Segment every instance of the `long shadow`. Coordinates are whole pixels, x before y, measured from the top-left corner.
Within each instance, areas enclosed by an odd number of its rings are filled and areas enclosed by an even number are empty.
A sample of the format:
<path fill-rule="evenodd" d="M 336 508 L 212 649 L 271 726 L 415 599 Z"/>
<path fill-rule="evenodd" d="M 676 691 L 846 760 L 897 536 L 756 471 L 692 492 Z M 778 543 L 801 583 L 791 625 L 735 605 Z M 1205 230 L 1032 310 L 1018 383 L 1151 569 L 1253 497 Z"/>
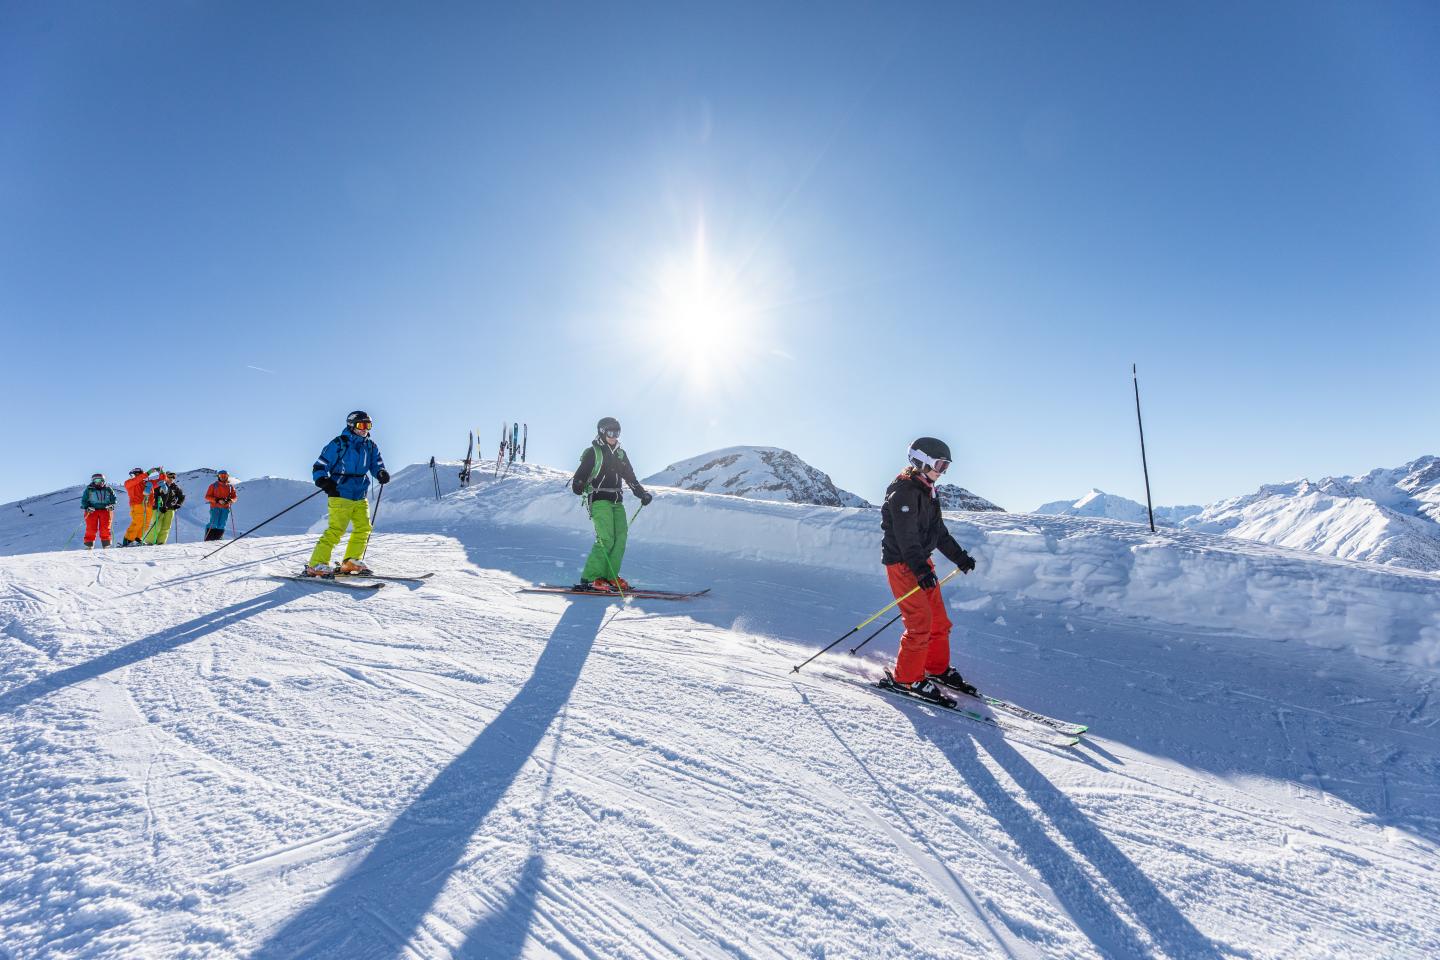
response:
<path fill-rule="evenodd" d="M 498 805 L 569 698 L 587 660 L 606 613 L 606 606 L 576 602 L 568 606 L 553 631 L 532 675 L 515 697 L 389 826 L 367 855 L 318 900 L 293 917 L 252 955 L 257 960 L 307 957 L 380 958 L 401 956 L 484 819 Z M 506 910 L 505 942 L 523 943 L 529 915 L 533 912 L 539 862 L 523 873 Z"/>
<path fill-rule="evenodd" d="M 1172 626 L 1156 620 L 1019 597 L 1006 590 L 977 595 L 958 588 L 946 596 L 978 606 L 951 608 L 953 663 L 990 691 L 1049 713 L 1090 722 L 1096 734 L 1114 743 L 1227 778 L 1249 775 L 1292 783 L 1295 791 L 1318 800 L 1333 795 L 1377 826 L 1396 826 L 1430 843 L 1440 842 L 1435 770 L 1440 768 L 1440 698 L 1413 668 L 1362 657 L 1357 652 L 1310 647 L 1280 628 L 1263 635 Z M 632 533 L 624 569 L 635 583 L 678 588 L 714 587 L 712 594 L 691 602 L 633 601 L 645 614 L 674 615 L 795 645 L 793 652 L 777 648 L 777 671 L 782 671 L 892 599 L 878 569 L 873 579 L 823 567 L 745 561 L 648 540 L 643 516 Z M 531 582 L 575 578 L 591 538 L 582 532 L 466 521 L 447 528 L 477 567 L 501 570 Z M 875 671 L 894 655 L 900 632 L 897 624 L 853 659 L 835 651 L 807 670 L 842 664 L 864 664 Z M 1123 751 L 1094 749 L 1093 763 L 1125 767 Z M 1377 764 L 1378 743 L 1391 745 L 1385 759 Z M 427 525 L 416 525 L 413 532 L 434 533 Z"/>
<path fill-rule="evenodd" d="M 62 689 L 96 678 L 115 670 L 172 650 L 282 604 L 299 594 L 280 586 L 271 592 L 198 617 L 184 623 L 157 632 L 81 664 L 66 668 L 35 680 L 0 696 L 0 713 L 11 713 L 39 698 Z"/>
<path fill-rule="evenodd" d="M 976 752 L 975 739 L 944 721 L 930 720 L 905 710 L 918 735 L 936 745 L 1000 825 L 1015 839 L 1026 859 L 1046 883 L 1073 920 L 1103 955 L 1116 958 L 1147 956 L 1154 952 L 1139 940 L 1072 857 L 1046 831 L 1044 827 L 987 768 Z M 1218 950 L 1170 901 L 1140 869 L 1101 832 L 1087 816 L 1000 736 L 986 737 L 986 750 L 1022 788 L 1068 841 L 1108 881 L 1152 937 L 1171 956 L 1191 958 L 1220 958 Z"/>
<path fill-rule="evenodd" d="M 509 896 L 502 906 L 487 916 L 470 931 L 464 943 L 454 956 L 468 960 L 510 960 L 521 956 L 533 918 L 544 870 L 543 858 L 537 853 L 531 853 Z"/>

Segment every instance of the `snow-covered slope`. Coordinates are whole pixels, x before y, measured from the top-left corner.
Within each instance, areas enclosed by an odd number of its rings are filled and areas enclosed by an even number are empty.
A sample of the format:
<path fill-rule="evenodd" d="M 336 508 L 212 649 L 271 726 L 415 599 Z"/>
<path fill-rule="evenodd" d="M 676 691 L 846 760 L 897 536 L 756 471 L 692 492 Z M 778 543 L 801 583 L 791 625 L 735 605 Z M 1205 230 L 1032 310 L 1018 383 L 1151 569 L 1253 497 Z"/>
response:
<path fill-rule="evenodd" d="M 1255 493 L 1218 502 L 1185 521 L 1185 527 L 1348 558 L 1424 570 L 1440 570 L 1440 459 L 1429 455 L 1395 469 L 1378 469 L 1359 477 L 1328 477 L 1314 483 L 1304 480 L 1265 486 Z"/>
<path fill-rule="evenodd" d="M 1148 526 L 1149 516 L 1146 505 L 1124 497 L 1105 493 L 1097 489 L 1093 489 L 1079 499 L 1054 501 L 1042 505 L 1033 512 L 1040 515 L 1067 516 L 1113 519 L 1131 523 L 1142 523 Z M 1203 508 L 1197 505 L 1154 507 L 1154 517 L 1157 526 L 1179 526 L 1188 518 L 1201 512 Z"/>
<path fill-rule="evenodd" d="M 84 517 L 78 501 L 85 485 L 80 484 L 0 506 L 0 556 L 77 547 L 82 541 Z M 265 477 L 235 483 L 239 496 L 231 515 L 238 532 L 280 511 L 317 490 L 311 483 L 279 478 Z M 171 543 L 201 539 L 210 509 L 204 498 L 205 491 L 215 479 L 215 469 L 204 468 L 177 472 L 177 480 L 187 497 L 172 527 Z M 265 532 L 271 535 L 306 532 L 325 512 L 324 497 L 317 497 L 267 525 Z M 110 477 L 118 501 L 111 529 L 117 546 L 130 519 L 128 497 L 120 481 Z"/>
<path fill-rule="evenodd" d="M 790 668 L 891 599 L 878 568 L 877 513 L 664 490 L 634 525 L 625 573 L 637 583 L 714 589 L 688 604 L 516 594 L 524 583 L 572 579 L 592 536 L 562 472 L 533 467 L 435 498 L 428 467 L 406 469 L 387 490 L 369 560 L 391 570 L 438 570 L 423 587 L 392 585 L 374 594 L 266 579 L 301 562 L 311 538 L 253 536 L 207 564 L 201 544 L 94 554 L 55 552 L 0 558 L 0 941 L 13 956 L 280 958 L 769 957 L 1431 957 L 1439 953 L 1440 699 L 1432 695 L 1440 652 L 1440 577 L 1318 557 L 1227 538 L 1080 518 L 952 513 L 950 527 L 981 563 L 949 593 L 956 664 L 987 690 L 1093 726 L 1088 745 L 1058 751 L 874 693 L 851 681 L 893 658 L 898 631 L 883 633 L 857 657 L 829 654 L 797 675 Z"/>
<path fill-rule="evenodd" d="M 645 479 L 645 483 L 754 499 L 828 506 L 863 507 L 870 505 L 863 498 L 835 486 L 829 476 L 811 466 L 789 451 L 773 447 L 753 446 L 738 446 L 710 452 L 676 463 Z"/>
<path fill-rule="evenodd" d="M 962 487 L 952 484 L 941 484 L 936 488 L 944 510 L 967 511 L 985 511 L 1004 512 L 1004 508 Z"/>

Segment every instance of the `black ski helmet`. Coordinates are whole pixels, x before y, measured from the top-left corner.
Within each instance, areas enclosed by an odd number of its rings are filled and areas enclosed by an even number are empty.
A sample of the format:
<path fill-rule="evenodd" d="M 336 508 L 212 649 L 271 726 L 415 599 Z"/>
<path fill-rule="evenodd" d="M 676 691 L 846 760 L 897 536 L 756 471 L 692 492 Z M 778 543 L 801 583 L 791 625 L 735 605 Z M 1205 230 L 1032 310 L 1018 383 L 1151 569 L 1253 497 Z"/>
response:
<path fill-rule="evenodd" d="M 133 477 L 138 476 L 144 475 L 146 471 L 142 468 L 136 467 L 129 472 L 129 476 Z"/>
<path fill-rule="evenodd" d="M 361 410 L 351 411 L 346 420 L 347 426 L 353 429 L 358 422 L 371 422 L 370 416 L 365 412 Z"/>
<path fill-rule="evenodd" d="M 597 422 L 597 434 L 602 437 L 612 434 L 618 438 L 621 431 L 621 426 L 618 420 L 612 417 L 604 417 Z"/>
<path fill-rule="evenodd" d="M 932 469 L 942 473 L 946 470 L 952 461 L 950 449 L 946 443 L 933 437 L 920 437 L 911 443 L 908 453 L 909 463 L 916 469 Z"/>

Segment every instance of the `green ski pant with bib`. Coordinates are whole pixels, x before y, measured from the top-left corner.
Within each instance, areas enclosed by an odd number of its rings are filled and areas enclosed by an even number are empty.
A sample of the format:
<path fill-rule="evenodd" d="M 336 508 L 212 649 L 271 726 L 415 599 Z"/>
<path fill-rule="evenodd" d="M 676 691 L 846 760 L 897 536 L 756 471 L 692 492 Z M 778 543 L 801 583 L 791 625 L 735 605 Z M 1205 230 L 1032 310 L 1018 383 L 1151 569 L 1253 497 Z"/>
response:
<path fill-rule="evenodd" d="M 153 515 L 153 520 L 143 539 L 145 543 L 152 545 L 163 545 L 167 543 L 174 517 L 175 511 L 159 511 Z"/>
<path fill-rule="evenodd" d="M 593 500 L 590 505 L 590 513 L 596 536 L 584 566 L 581 577 L 582 582 L 590 583 L 597 579 L 609 579 L 619 576 L 627 541 L 628 523 L 623 504 L 607 500 Z"/>

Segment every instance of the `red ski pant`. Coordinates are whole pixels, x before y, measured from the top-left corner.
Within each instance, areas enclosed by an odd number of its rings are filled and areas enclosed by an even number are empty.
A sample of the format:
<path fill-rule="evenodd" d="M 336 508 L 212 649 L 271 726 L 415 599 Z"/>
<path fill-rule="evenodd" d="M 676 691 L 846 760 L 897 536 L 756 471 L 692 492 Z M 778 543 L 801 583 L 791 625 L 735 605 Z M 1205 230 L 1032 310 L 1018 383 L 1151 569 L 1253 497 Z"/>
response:
<path fill-rule="evenodd" d="M 946 612 L 940 587 L 927 591 L 919 591 L 900 602 L 899 606 L 904 627 L 893 675 L 896 682 L 911 683 L 921 680 L 927 673 L 940 674 L 950 665 L 949 638 L 952 624 Z M 905 562 L 885 566 L 893 596 L 899 598 L 917 586 L 917 577 Z M 932 560 L 929 567 L 933 571 L 934 565 Z"/>
<path fill-rule="evenodd" d="M 99 538 L 104 545 L 108 545 L 111 540 L 112 522 L 112 513 L 107 510 L 93 510 L 85 515 L 85 525 L 84 544 L 93 544 L 98 534 Z"/>

